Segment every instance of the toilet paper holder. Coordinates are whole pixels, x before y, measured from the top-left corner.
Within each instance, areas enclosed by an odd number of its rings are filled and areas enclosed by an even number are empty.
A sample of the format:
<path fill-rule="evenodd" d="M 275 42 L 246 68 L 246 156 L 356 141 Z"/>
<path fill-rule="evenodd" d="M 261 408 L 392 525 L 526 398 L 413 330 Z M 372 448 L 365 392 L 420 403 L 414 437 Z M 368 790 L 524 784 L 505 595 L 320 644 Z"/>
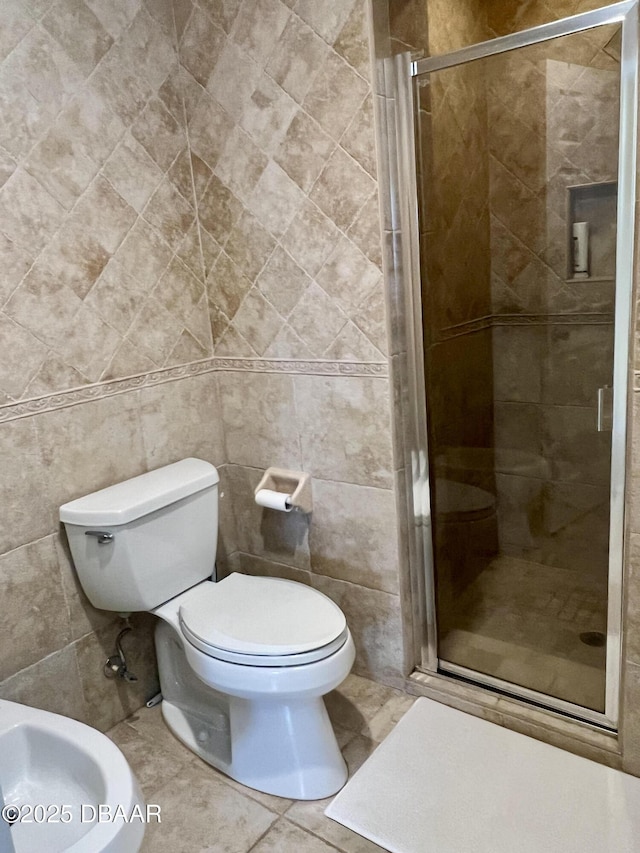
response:
<path fill-rule="evenodd" d="M 290 503 L 292 508 L 304 513 L 312 513 L 312 505 L 311 476 L 307 473 L 272 467 L 268 467 L 254 491 L 254 496 L 261 490 L 268 490 L 290 496 Z"/>

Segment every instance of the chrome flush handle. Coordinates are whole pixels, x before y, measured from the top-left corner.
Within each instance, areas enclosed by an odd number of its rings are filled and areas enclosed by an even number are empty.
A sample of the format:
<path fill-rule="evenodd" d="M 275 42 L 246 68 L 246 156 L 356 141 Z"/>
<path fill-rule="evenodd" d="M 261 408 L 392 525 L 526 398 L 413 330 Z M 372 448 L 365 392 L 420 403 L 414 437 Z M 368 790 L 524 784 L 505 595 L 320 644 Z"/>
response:
<path fill-rule="evenodd" d="M 110 532 L 105 531 L 93 530 L 84 531 L 86 536 L 92 536 L 98 538 L 98 544 L 101 545 L 109 543 L 114 540 L 114 534 Z"/>

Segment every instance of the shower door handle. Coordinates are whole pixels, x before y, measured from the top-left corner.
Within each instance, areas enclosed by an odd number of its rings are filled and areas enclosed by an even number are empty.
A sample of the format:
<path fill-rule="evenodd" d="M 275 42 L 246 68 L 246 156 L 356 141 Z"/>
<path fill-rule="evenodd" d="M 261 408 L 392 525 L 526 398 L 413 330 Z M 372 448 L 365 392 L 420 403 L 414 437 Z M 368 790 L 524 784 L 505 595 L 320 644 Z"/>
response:
<path fill-rule="evenodd" d="M 612 431 L 613 423 L 613 388 L 610 386 L 604 386 L 598 389 L 597 400 L 597 430 L 600 432 L 608 432 Z"/>

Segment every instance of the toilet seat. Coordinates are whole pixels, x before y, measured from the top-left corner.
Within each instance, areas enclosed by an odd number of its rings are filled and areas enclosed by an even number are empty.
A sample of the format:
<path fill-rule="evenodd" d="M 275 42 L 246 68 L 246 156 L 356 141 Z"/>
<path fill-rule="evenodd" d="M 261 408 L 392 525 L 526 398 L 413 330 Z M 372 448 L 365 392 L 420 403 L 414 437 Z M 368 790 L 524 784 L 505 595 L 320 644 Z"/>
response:
<path fill-rule="evenodd" d="M 495 496 L 489 492 L 476 486 L 439 477 L 436 480 L 436 513 L 441 521 L 450 522 L 473 521 L 486 518 L 495 512 L 496 504 Z"/>
<path fill-rule="evenodd" d="M 346 620 L 340 608 L 324 594 L 303 584 L 282 579 L 250 576 L 234 573 L 218 583 L 203 582 L 181 596 L 178 613 L 181 630 L 187 641 L 209 656 L 224 661 L 251 666 L 288 666 L 301 665 L 324 659 L 342 647 L 348 638 Z"/>

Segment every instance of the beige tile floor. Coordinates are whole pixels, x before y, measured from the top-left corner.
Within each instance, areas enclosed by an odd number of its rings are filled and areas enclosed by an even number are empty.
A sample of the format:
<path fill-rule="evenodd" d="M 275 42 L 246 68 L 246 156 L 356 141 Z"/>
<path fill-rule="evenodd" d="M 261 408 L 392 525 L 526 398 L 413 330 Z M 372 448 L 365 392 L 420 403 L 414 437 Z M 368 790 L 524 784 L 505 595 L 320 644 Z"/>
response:
<path fill-rule="evenodd" d="M 142 849 L 143 853 L 284 853 L 327 853 L 338 850 L 344 853 L 373 853 L 381 848 L 325 817 L 323 813 L 328 801 L 293 801 L 261 793 L 238 784 L 203 762 L 176 739 L 164 724 L 159 707 L 150 710 L 145 708 L 112 729 L 108 734 L 126 756 L 141 786 L 146 802 L 161 805 L 162 823 L 148 825 Z M 402 693 L 358 676 L 350 675 L 340 688 L 325 698 L 351 776 L 373 751 L 413 703 L 413 698 Z"/>

